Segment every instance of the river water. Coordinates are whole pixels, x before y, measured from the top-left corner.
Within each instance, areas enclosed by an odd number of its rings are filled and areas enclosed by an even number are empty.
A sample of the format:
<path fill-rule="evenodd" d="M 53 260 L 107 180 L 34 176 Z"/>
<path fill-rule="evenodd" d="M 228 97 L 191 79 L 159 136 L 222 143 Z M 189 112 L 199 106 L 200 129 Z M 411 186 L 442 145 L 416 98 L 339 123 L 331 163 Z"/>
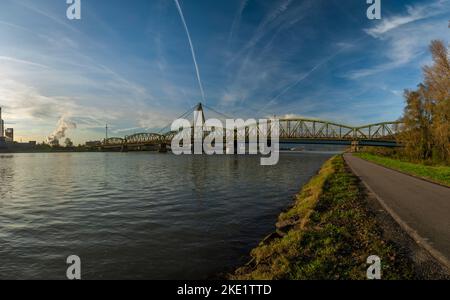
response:
<path fill-rule="evenodd" d="M 180 156 L 144 152 L 146 153 L 78 153 L 22 154 L 0 155 L 0 279 L 66 279 L 66 257 L 77 254 L 81 259 L 82 279 L 205 279 L 230 269 L 247 261 L 249 252 L 262 238 L 273 230 L 278 214 L 291 203 L 295 194 L 332 154 L 328 153 L 282 153 L 279 165 L 261 167 L 257 156 Z"/>

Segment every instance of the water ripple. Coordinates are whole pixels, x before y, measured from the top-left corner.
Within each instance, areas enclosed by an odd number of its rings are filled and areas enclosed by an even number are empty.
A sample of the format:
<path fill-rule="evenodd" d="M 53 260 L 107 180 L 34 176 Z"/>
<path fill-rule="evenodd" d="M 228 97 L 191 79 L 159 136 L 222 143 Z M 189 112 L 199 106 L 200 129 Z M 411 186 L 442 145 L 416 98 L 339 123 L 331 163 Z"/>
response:
<path fill-rule="evenodd" d="M 273 167 L 260 167 L 258 157 L 237 157 L 233 156 L 211 157 L 179 157 L 149 153 L 75 153 L 71 154 L 14 154 L 0 161 L 0 278 L 64 279 L 67 255 L 77 254 L 82 258 L 84 278 L 103 279 L 201 279 L 241 263 L 250 250 L 261 238 L 272 230 L 277 214 L 292 201 L 292 197 L 307 180 L 315 173 L 330 154 L 284 154 L 279 164 Z"/>

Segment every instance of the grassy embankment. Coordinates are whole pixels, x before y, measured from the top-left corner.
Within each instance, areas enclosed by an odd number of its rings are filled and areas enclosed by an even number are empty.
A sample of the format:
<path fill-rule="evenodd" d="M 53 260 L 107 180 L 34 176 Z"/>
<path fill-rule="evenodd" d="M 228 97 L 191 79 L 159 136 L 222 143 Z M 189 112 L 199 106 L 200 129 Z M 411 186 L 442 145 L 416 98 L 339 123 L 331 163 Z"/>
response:
<path fill-rule="evenodd" d="M 259 279 L 365 279 L 368 266 L 365 262 L 370 255 L 378 255 L 382 260 L 383 279 L 407 279 L 412 277 L 411 262 L 397 255 L 394 245 L 384 240 L 375 219 L 371 217 L 364 200 L 364 196 L 357 179 L 346 167 L 342 156 L 336 156 L 327 162 L 320 171 L 302 190 L 297 196 L 294 206 L 280 215 L 277 225 L 277 233 L 272 235 L 267 238 L 251 252 L 252 260 L 245 266 L 238 269 L 230 278 L 240 280 Z"/>
<path fill-rule="evenodd" d="M 411 175 L 425 179 L 445 185 L 450 187 L 450 166 L 429 166 L 422 164 L 418 163 L 414 163 L 408 162 L 393 158 L 386 157 L 370 153 L 359 153 L 355 155 L 363 159 L 379 164 L 383 166 L 403 172 Z"/>

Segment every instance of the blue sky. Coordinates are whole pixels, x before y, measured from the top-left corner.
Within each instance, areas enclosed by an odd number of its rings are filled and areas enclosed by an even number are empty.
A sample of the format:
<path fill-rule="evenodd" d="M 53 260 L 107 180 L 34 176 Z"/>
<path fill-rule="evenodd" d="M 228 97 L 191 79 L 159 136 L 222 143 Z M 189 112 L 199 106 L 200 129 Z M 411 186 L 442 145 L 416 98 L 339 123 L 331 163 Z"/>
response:
<path fill-rule="evenodd" d="M 441 39 L 449 43 L 450 0 L 426 0 L 416 1 L 382 0 L 382 20 L 368 20 L 366 16 L 366 0 L 179 0 L 194 46 L 201 84 L 207 105 L 234 117 L 299 116 L 322 119 L 353 125 L 396 120 L 402 113 L 404 102 L 402 94 L 405 88 L 414 88 L 421 80 L 421 67 L 431 61 L 427 47 L 432 39 Z M 7 127 L 14 127 L 19 139 L 42 141 L 52 132 L 61 116 L 76 123 L 77 129 L 69 131 L 69 136 L 77 142 L 103 138 L 105 122 L 111 125 L 111 135 L 120 136 L 136 132 L 153 131 L 167 124 L 203 99 L 186 33 L 174 0 L 82 0 L 82 19 L 74 22 L 66 18 L 66 0 L 0 0 L 0 105 L 4 107 L 4 117 Z"/>

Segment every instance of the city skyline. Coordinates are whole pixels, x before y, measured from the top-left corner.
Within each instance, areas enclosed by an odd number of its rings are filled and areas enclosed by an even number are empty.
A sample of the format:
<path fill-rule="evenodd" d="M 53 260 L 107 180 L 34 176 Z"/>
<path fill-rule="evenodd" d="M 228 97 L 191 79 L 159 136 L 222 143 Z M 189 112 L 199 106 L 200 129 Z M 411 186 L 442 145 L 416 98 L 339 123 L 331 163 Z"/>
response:
<path fill-rule="evenodd" d="M 68 134 L 76 143 L 103 138 L 106 123 L 110 124 L 111 134 L 121 136 L 135 132 L 156 129 L 169 123 L 181 113 L 203 100 L 209 105 L 236 117 L 261 117 L 269 115 L 295 115 L 329 120 L 354 125 L 396 120 L 401 116 L 404 106 L 403 89 L 413 89 L 420 82 L 422 67 L 432 60 L 427 48 L 432 39 L 441 39 L 448 43 L 448 20 L 450 2 L 442 0 L 414 1 L 382 1 L 383 20 L 368 20 L 366 16 L 367 1 L 303 1 L 282 0 L 267 2 L 252 0 L 211 4 L 207 1 L 179 1 L 195 52 L 197 69 L 194 65 L 189 42 L 175 1 L 133 1 L 124 8 L 119 1 L 82 1 L 82 19 L 78 21 L 67 20 L 65 12 L 68 5 L 63 1 L 4 1 L 5 9 L 0 12 L 0 61 L 0 104 L 7 127 L 14 127 L 17 139 L 42 141 L 54 131 L 59 120 L 63 117 L 78 125 Z"/>

